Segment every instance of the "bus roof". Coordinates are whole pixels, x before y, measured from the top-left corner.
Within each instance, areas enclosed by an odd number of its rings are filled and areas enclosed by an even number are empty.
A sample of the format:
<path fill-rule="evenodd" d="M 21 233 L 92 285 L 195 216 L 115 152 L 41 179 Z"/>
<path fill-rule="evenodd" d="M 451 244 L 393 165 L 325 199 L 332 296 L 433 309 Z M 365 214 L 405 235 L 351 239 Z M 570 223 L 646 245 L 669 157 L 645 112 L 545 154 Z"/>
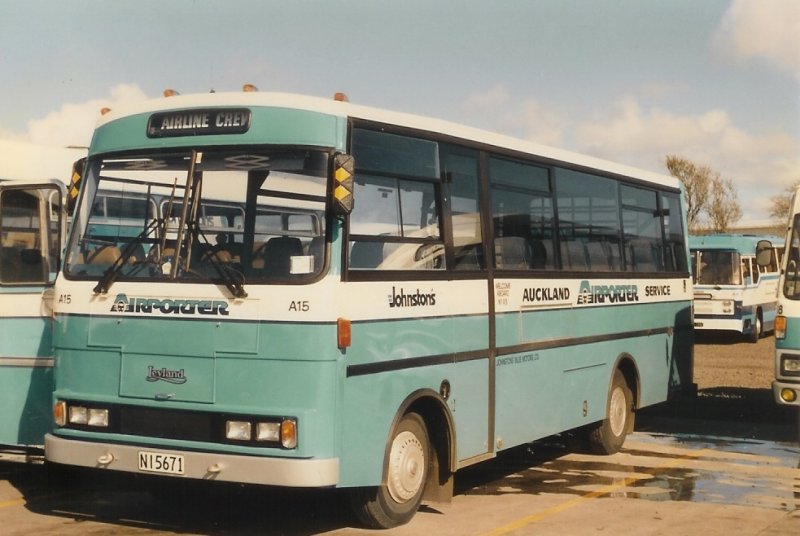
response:
<path fill-rule="evenodd" d="M 102 116 L 98 122 L 98 127 L 127 116 L 160 111 L 200 108 L 237 106 L 248 107 L 279 107 L 296 109 L 341 117 L 347 117 L 395 125 L 412 129 L 434 133 L 537 156 L 557 162 L 564 162 L 583 167 L 601 170 L 609 173 L 651 182 L 679 190 L 681 183 L 677 178 L 609 161 L 535 143 L 434 118 L 384 110 L 331 99 L 284 93 L 258 92 L 222 92 L 190 95 L 179 95 L 144 101 L 117 110 L 113 110 Z"/>
<path fill-rule="evenodd" d="M 776 236 L 766 235 L 742 234 L 721 234 L 699 235 L 689 235 L 689 245 L 690 249 L 701 249 L 734 250 L 741 253 L 754 254 L 759 241 L 766 240 L 770 241 L 775 246 L 783 247 L 784 239 Z"/>

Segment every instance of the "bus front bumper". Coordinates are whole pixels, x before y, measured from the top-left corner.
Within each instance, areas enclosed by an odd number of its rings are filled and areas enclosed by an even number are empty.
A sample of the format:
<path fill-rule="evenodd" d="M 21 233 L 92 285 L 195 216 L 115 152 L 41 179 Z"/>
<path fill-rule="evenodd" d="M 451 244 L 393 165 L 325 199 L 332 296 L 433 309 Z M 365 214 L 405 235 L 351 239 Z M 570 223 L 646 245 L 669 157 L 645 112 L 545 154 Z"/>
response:
<path fill-rule="evenodd" d="M 705 317 L 695 314 L 695 322 L 694 326 L 696 330 L 721 331 L 733 331 L 741 333 L 745 331 L 749 331 L 749 326 L 745 330 L 745 323 L 742 318 L 717 318 Z"/>
<path fill-rule="evenodd" d="M 208 452 L 182 451 L 148 447 L 72 440 L 46 434 L 45 439 L 45 457 L 48 461 L 61 464 L 120 471 L 141 474 L 155 474 L 185 478 L 292 487 L 334 487 L 339 481 L 339 458 L 321 459 L 298 459 L 257 457 Z M 153 453 L 155 450 L 159 455 L 181 457 L 182 474 L 166 474 L 162 472 L 144 471 L 140 469 L 140 457 L 142 453 Z"/>
<path fill-rule="evenodd" d="M 778 381 L 773 381 L 772 386 L 774 398 L 777 404 L 786 405 L 800 406 L 800 383 L 793 383 Z"/>

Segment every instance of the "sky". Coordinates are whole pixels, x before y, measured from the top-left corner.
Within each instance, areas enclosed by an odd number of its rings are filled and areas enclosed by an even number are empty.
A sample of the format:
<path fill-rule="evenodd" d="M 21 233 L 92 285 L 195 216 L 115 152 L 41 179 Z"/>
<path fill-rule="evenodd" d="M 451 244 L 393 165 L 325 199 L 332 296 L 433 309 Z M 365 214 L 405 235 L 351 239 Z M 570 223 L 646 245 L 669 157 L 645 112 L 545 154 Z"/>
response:
<path fill-rule="evenodd" d="M 91 0 L 0 0 L 0 139 L 56 146 L 88 146 L 100 109 L 158 96 L 169 86 L 184 94 L 214 91 L 239 91 L 245 82 L 264 90 L 328 97 L 342 90 L 353 103 L 435 117 L 664 173 L 666 155 L 676 155 L 707 166 L 735 185 L 744 214 L 740 224 L 768 223 L 772 199 L 800 178 L 800 0 L 385 0 L 141 0 L 122 2 Z M 0 154 L 1 163 L 15 154 Z"/>

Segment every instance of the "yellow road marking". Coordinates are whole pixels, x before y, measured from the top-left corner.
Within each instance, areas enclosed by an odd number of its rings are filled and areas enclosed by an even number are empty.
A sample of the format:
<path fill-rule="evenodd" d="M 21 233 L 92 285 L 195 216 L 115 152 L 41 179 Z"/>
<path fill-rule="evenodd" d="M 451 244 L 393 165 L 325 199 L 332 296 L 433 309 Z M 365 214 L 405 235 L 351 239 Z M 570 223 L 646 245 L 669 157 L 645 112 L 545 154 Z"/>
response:
<path fill-rule="evenodd" d="M 0 508 L 4 508 L 13 506 L 24 505 L 27 501 L 23 498 L 18 498 L 20 499 L 16 499 L 0 502 Z"/>
<path fill-rule="evenodd" d="M 55 498 L 66 495 L 71 492 L 67 491 L 62 492 L 49 494 L 26 498 L 27 497 L 20 497 L 20 498 L 3 501 L 0 501 L 0 509 L 4 508 L 17 506 L 24 505 L 30 502 L 34 502 L 44 500 Z"/>
<path fill-rule="evenodd" d="M 637 481 L 650 478 L 677 466 L 684 460 L 698 458 L 711 453 L 710 449 L 702 449 L 696 452 L 688 453 L 672 460 L 667 465 L 656 468 L 645 476 L 636 476 L 626 478 L 620 482 L 608 485 L 594 491 L 589 492 L 539 512 L 519 519 L 508 524 L 494 529 L 484 534 L 484 536 L 500 536 L 508 534 L 575 506 L 585 500 L 599 497 L 610 494 L 620 489 L 624 488 Z"/>

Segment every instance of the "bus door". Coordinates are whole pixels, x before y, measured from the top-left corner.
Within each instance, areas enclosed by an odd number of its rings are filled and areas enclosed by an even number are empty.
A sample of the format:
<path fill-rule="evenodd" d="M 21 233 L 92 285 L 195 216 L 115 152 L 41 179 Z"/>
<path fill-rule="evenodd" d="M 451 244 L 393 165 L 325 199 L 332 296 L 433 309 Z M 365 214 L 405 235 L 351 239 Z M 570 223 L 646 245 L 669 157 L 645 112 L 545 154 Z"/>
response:
<path fill-rule="evenodd" d="M 11 181 L 0 183 L 0 389 L 3 403 L 0 412 L 0 445 L 41 446 L 51 423 L 52 367 L 52 288 L 58 268 L 64 235 L 65 212 L 63 208 L 64 188 L 60 183 L 22 183 Z"/>

